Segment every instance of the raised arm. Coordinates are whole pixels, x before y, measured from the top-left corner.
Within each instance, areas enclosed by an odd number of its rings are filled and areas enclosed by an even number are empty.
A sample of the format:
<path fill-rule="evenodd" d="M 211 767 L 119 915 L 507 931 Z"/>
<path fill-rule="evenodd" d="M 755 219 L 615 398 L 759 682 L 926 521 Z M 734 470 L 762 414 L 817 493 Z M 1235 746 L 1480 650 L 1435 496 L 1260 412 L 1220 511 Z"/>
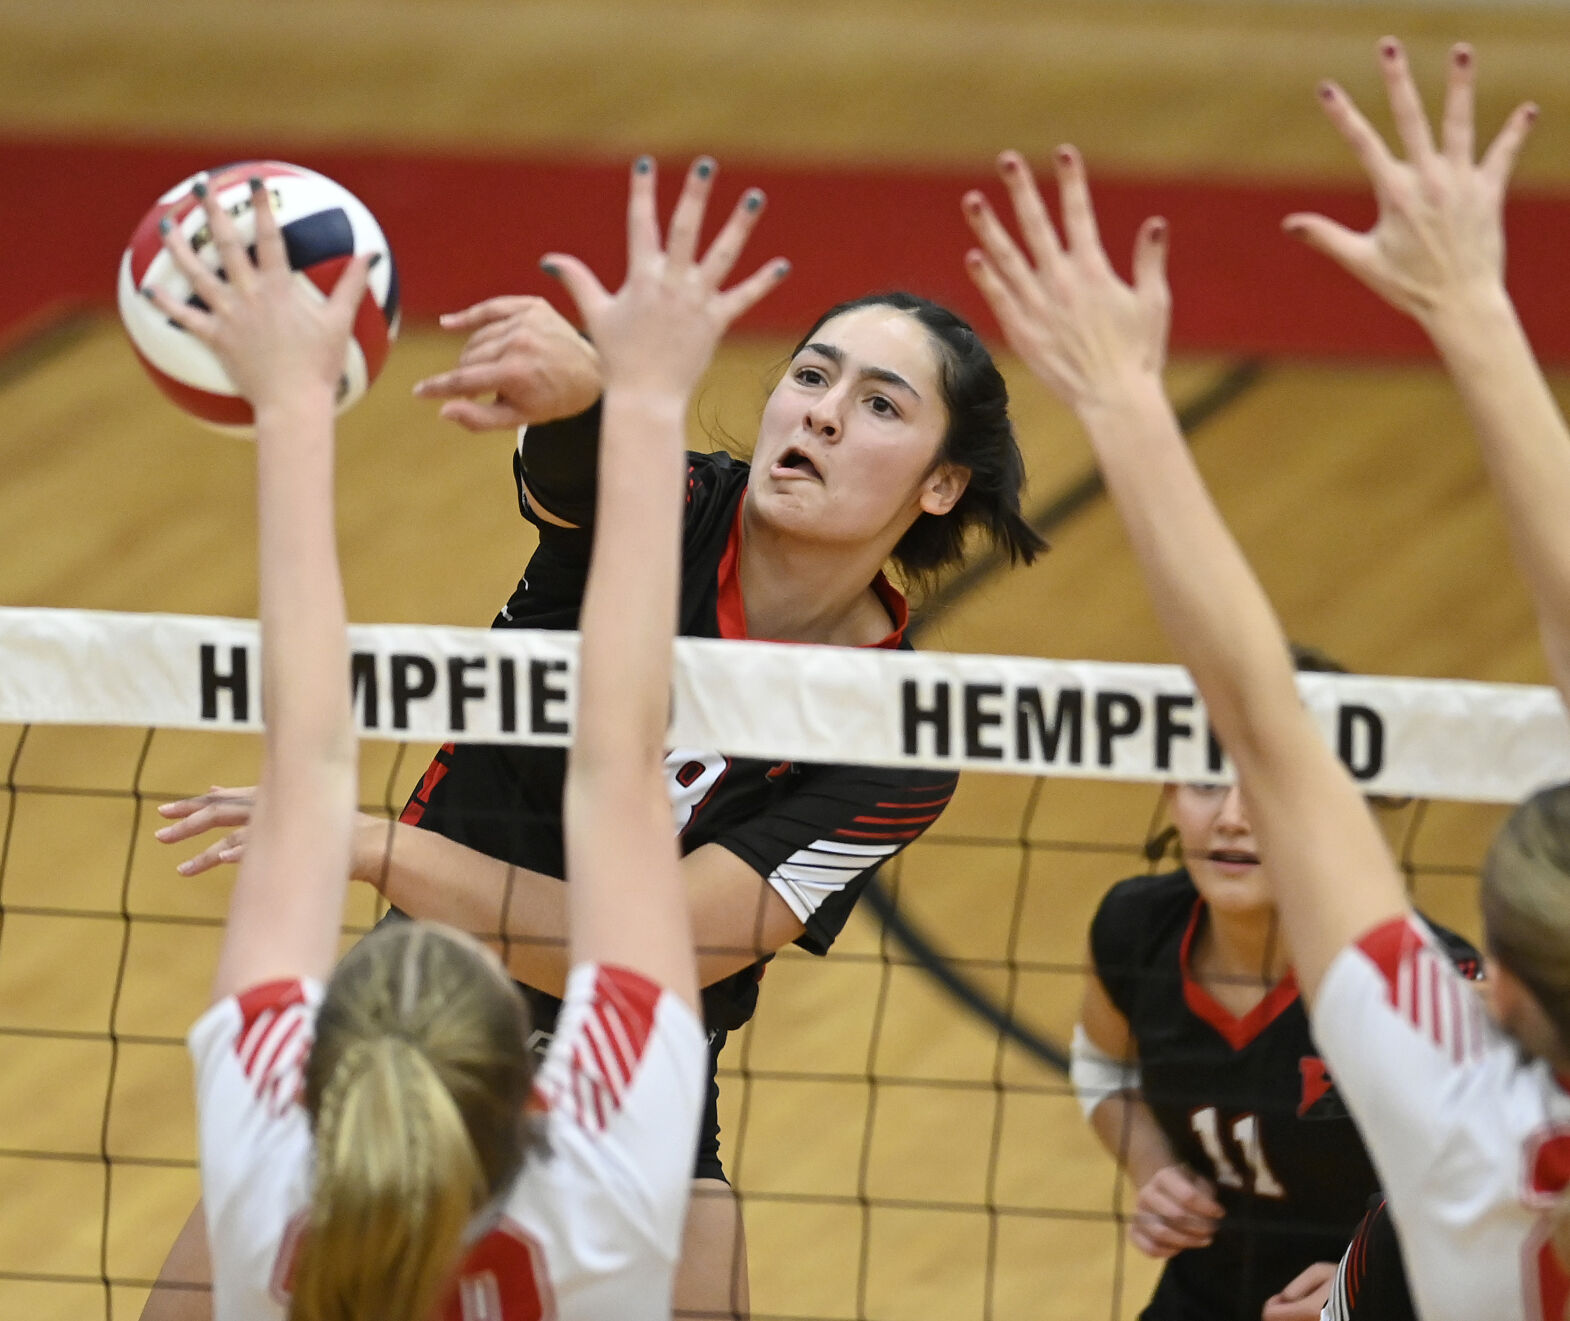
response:
<path fill-rule="evenodd" d="M 1163 628 L 1204 697 L 1211 724 L 1234 761 L 1271 875 L 1298 979 L 1311 999 L 1329 962 L 1347 943 L 1407 907 L 1402 884 L 1364 801 L 1299 701 L 1287 643 L 1262 589 L 1207 493 L 1161 384 L 1169 314 L 1164 221 L 1146 220 L 1136 240 L 1132 286 L 1117 277 L 1102 248 L 1082 163 L 1072 147 L 1057 152 L 1063 236 L 1060 240 L 1024 160 L 1005 152 L 999 165 L 1030 254 L 1028 260 L 979 192 L 966 195 L 964 207 L 981 246 L 967 255 L 967 266 L 1020 358 L 1078 415 L 1127 531 Z"/>
<path fill-rule="evenodd" d="M 582 612 L 577 724 L 563 801 L 570 959 L 629 966 L 697 1004 L 692 934 L 662 772 L 677 608 L 684 475 L 684 425 L 690 397 L 726 327 L 781 280 L 789 267 L 773 261 L 729 292 L 721 292 L 761 208 L 762 194 L 750 193 L 738 205 L 704 257 L 696 249 L 715 166 L 705 157 L 691 168 L 663 245 L 656 218 L 654 163 L 645 156 L 634 167 L 628 213 L 628 271 L 625 285 L 612 297 L 574 257 L 550 256 L 541 265 L 571 292 L 602 358 L 605 380 L 595 539 Z"/>
<path fill-rule="evenodd" d="M 1332 259 L 1426 329 L 1459 389 L 1507 518 L 1513 551 L 1531 593 L 1550 670 L 1562 696 L 1570 704 L 1570 433 L 1534 358 L 1505 287 L 1503 209 L 1511 171 L 1538 112 L 1531 103 L 1517 107 L 1486 151 L 1474 160 L 1474 66 L 1472 50 L 1463 44 L 1453 47 L 1439 141 L 1436 145 L 1400 44 L 1387 37 L 1380 42 L 1379 59 L 1405 159 L 1396 158 L 1341 88 L 1327 81 L 1319 90 L 1327 115 L 1357 155 L 1373 186 L 1379 214 L 1372 230 L 1359 234 L 1319 215 L 1289 215 L 1283 227 Z"/>
<path fill-rule="evenodd" d="M 348 874 L 357 779 L 356 744 L 350 715 L 346 621 L 335 542 L 333 495 L 334 401 L 347 339 L 366 285 L 368 262 L 356 258 L 326 302 L 303 291 L 291 271 L 265 189 L 253 180 L 250 196 L 256 219 L 256 260 L 249 258 L 231 216 L 205 196 L 206 218 L 227 278 L 221 279 L 202 265 L 177 227 L 165 236 L 174 259 L 209 311 L 157 297 L 160 309 L 215 351 L 255 411 L 258 473 L 259 588 L 266 723 L 261 781 L 249 848 L 236 880 L 213 992 L 215 1000 L 270 979 L 306 976 L 326 978 L 335 960 Z"/>

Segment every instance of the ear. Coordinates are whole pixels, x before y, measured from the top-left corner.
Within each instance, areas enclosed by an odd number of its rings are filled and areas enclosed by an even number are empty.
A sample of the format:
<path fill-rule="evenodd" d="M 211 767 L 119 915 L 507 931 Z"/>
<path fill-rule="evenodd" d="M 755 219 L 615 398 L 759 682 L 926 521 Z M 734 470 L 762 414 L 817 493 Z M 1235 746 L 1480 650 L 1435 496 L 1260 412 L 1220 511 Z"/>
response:
<path fill-rule="evenodd" d="M 923 512 L 939 516 L 947 514 L 956 504 L 967 488 L 971 473 L 969 468 L 948 462 L 938 464 L 924 480 L 920 492 L 920 506 Z"/>

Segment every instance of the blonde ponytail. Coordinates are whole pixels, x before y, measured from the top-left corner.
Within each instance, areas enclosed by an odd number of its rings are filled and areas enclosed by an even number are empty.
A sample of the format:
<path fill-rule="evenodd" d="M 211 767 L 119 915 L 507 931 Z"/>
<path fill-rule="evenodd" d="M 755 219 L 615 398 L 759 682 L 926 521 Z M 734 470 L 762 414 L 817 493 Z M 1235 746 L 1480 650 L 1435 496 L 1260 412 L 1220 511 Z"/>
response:
<path fill-rule="evenodd" d="M 532 1058 L 526 1047 L 527 1015 L 516 989 L 483 961 L 478 948 L 412 922 L 372 934 L 345 959 L 327 988 L 306 1080 L 306 1104 L 314 1122 L 316 1165 L 310 1219 L 294 1261 L 290 1321 L 430 1321 L 463 1260 L 466 1232 L 476 1211 L 512 1181 L 531 1141 L 523 1110 L 532 1076 Z"/>
<path fill-rule="evenodd" d="M 422 1051 L 398 1037 L 357 1042 L 342 1058 L 326 1093 L 316 1132 L 316 1176 L 310 1223 L 296 1262 L 292 1321 L 428 1321 L 460 1261 L 463 1233 L 475 1208 L 487 1198 L 484 1175 L 457 1108 Z"/>

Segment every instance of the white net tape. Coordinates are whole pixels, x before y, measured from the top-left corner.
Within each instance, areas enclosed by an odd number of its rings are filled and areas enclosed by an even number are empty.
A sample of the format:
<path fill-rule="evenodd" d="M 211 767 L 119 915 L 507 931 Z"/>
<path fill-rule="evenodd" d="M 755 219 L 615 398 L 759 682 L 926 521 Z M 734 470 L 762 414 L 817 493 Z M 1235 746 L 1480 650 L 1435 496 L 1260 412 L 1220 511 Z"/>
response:
<path fill-rule="evenodd" d="M 1225 779 L 1227 771 L 1186 673 L 1179 667 L 680 639 L 669 742 L 739 756 L 1157 782 Z M 252 620 L 0 607 L 0 722 L 255 730 L 261 727 L 259 631 Z M 1570 779 L 1570 725 L 1554 692 L 1533 686 L 1305 673 L 1299 687 L 1327 737 L 1370 794 L 1511 803 L 1547 783 Z M 382 739 L 570 744 L 575 695 L 576 633 L 361 624 L 350 629 L 356 716 L 363 736 Z"/>

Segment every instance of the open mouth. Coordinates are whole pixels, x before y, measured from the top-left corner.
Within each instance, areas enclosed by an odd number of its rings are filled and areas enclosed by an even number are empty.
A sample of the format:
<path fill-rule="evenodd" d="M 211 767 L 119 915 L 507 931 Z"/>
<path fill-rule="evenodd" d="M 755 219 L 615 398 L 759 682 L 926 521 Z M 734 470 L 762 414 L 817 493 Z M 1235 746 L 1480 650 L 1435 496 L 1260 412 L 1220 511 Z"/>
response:
<path fill-rule="evenodd" d="M 793 447 L 785 452 L 773 465 L 771 470 L 773 475 L 780 476 L 788 474 L 822 481 L 822 475 L 808 456 L 799 449 Z"/>
<path fill-rule="evenodd" d="M 1235 868 L 1257 866 L 1259 862 L 1257 854 L 1245 850 L 1219 849 L 1210 851 L 1206 856 L 1211 861 L 1224 867 Z"/>

